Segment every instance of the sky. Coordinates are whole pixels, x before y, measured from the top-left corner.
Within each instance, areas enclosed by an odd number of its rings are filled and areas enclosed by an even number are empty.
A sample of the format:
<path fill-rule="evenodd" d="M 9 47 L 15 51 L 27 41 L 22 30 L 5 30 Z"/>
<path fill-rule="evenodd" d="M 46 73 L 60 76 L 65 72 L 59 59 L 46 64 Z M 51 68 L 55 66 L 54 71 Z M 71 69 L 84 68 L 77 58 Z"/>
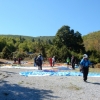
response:
<path fill-rule="evenodd" d="M 99 31 L 100 29 L 100 0 L 0 0 L 0 34 L 7 35 L 19 35 L 36 37 L 39 36 L 55 36 L 57 32 L 62 26 L 67 25 L 65 26 L 70 26 L 70 29 L 74 29 L 75 32 L 78 31 L 82 34 L 82 36 L 86 35 L 92 32 Z"/>

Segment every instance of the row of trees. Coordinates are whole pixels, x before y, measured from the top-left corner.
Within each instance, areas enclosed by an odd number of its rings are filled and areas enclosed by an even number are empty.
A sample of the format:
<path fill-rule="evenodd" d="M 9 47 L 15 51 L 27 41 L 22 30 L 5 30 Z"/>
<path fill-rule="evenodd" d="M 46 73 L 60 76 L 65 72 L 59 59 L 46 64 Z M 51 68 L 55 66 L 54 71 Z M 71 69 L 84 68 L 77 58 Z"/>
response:
<path fill-rule="evenodd" d="M 39 39 L 36 41 L 35 42 L 34 38 L 30 39 L 26 39 L 20 36 L 15 38 L 8 36 L 9 37 L 5 36 L 7 37 L 3 36 L 0 36 L 0 58 L 9 59 L 11 59 L 16 56 L 17 57 L 23 57 L 21 58 L 29 57 L 28 53 L 28 52 L 32 52 L 34 54 L 30 56 L 32 59 L 34 55 L 40 53 L 42 53 L 44 58 L 53 57 L 51 56 L 56 56 L 57 61 L 61 62 L 65 62 L 67 57 L 71 57 L 73 55 L 77 57 L 79 61 L 82 57 L 83 53 L 87 53 L 89 56 L 91 61 L 95 62 L 96 63 L 100 62 L 100 55 L 99 51 L 93 50 L 87 50 L 86 52 L 86 48 L 84 46 L 84 42 L 81 35 L 78 31 L 76 32 L 75 33 L 73 29 L 72 28 L 71 30 L 69 26 L 63 26 L 57 31 L 56 35 L 55 35 L 53 40 L 44 40 Z"/>

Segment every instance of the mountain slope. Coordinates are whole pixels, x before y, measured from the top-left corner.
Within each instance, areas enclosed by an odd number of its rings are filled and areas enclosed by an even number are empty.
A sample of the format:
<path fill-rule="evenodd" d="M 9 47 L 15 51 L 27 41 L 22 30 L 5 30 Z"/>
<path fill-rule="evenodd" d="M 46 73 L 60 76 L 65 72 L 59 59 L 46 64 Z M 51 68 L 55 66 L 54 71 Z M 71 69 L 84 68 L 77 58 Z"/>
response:
<path fill-rule="evenodd" d="M 92 49 L 99 51 L 100 51 L 100 31 L 96 31 L 98 32 L 89 33 L 88 35 L 83 36 L 83 39 L 86 50 L 92 50 L 90 49 L 94 50 Z"/>
<path fill-rule="evenodd" d="M 23 37 L 21 38 L 29 39 L 33 39 L 34 37 L 34 40 L 39 40 L 37 39 L 44 40 L 51 40 L 55 37 L 53 36 L 42 36 L 36 37 L 28 36 L 16 35 L 0 35 L 0 37 L 5 37 L 18 38 Z"/>

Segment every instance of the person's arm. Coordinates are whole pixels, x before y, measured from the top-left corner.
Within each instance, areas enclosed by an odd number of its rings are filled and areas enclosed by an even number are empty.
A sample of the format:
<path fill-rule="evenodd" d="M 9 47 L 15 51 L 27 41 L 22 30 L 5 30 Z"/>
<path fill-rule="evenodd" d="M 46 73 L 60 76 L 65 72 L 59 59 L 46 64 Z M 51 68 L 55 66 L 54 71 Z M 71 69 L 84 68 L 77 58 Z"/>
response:
<path fill-rule="evenodd" d="M 89 61 L 91 60 L 88 60 L 89 65 L 91 65 L 93 64 Z"/>
<path fill-rule="evenodd" d="M 80 64 L 83 68 L 83 58 L 80 62 Z"/>

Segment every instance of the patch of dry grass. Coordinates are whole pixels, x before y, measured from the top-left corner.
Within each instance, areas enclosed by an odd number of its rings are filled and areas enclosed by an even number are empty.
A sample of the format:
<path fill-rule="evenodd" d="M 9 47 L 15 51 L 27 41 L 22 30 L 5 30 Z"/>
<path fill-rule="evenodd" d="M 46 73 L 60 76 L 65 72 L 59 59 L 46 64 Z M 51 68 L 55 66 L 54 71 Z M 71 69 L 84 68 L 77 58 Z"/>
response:
<path fill-rule="evenodd" d="M 100 73 L 100 68 L 91 68 L 90 66 L 89 71 L 89 72 L 98 73 Z M 81 70 L 78 68 L 74 69 L 76 70 L 72 70 L 78 72 Z"/>
<path fill-rule="evenodd" d="M 81 90 L 82 88 L 71 83 L 70 82 L 70 86 L 66 88 L 73 90 Z"/>

